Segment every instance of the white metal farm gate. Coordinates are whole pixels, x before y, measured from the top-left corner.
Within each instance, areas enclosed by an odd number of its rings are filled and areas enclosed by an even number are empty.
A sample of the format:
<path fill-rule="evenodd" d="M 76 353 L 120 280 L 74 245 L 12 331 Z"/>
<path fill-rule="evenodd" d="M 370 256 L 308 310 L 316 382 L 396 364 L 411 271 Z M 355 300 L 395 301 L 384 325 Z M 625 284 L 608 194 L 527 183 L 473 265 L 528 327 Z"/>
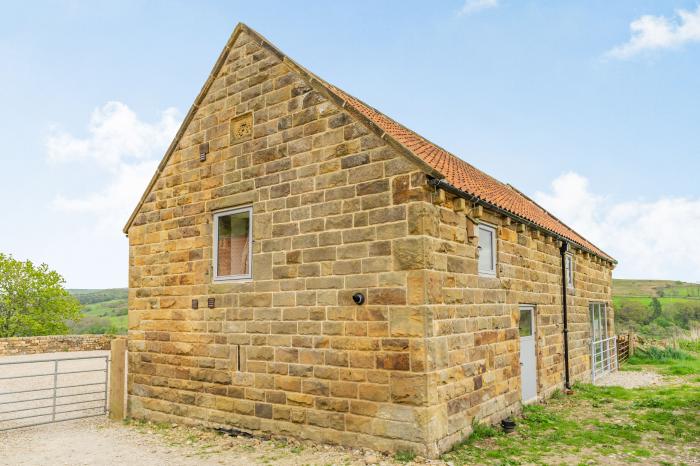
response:
<path fill-rule="evenodd" d="M 4 362 L 0 358 L 0 431 L 89 417 L 106 415 L 109 381 L 109 355 L 81 356 L 57 357 L 34 359 L 26 358 Z"/>

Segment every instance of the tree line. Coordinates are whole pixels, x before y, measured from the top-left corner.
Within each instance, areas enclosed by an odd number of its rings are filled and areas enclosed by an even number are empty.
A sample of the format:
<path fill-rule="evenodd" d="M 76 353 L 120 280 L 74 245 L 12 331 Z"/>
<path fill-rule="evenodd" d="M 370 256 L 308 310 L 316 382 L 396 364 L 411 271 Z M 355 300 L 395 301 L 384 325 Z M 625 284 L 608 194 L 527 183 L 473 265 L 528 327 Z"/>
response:
<path fill-rule="evenodd" d="M 700 327 L 700 300 L 665 300 L 654 297 L 648 300 L 632 298 L 620 298 L 616 300 L 615 314 L 616 332 L 621 333 L 632 331 L 647 336 L 657 338 L 665 338 L 675 336 L 681 333 L 686 333 L 694 328 Z"/>

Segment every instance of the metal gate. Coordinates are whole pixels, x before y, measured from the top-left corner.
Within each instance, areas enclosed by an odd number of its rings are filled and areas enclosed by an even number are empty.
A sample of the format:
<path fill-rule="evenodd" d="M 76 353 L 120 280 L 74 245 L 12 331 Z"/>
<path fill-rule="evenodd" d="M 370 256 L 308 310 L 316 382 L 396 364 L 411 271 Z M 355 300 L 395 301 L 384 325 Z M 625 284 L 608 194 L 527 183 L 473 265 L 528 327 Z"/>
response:
<path fill-rule="evenodd" d="M 17 360 L 4 362 L 0 358 L 0 431 L 31 426 L 104 415 L 107 411 L 107 406 L 109 379 L 109 355 L 98 355 L 96 356 L 78 356 Z"/>
<path fill-rule="evenodd" d="M 592 368 L 592 382 L 595 383 L 595 381 L 604 375 L 617 370 L 618 368 L 617 345 L 617 337 L 615 336 L 600 340 L 591 342 Z"/>

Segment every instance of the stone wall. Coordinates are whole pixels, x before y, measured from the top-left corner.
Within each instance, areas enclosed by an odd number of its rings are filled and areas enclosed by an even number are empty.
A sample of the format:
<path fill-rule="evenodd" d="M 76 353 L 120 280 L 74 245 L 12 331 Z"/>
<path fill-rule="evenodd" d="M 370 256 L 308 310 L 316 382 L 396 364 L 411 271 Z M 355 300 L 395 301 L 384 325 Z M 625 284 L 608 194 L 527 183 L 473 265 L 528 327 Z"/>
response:
<path fill-rule="evenodd" d="M 563 387 L 564 378 L 561 257 L 558 242 L 553 238 L 488 210 L 473 210 L 448 195 L 444 202 L 435 196 L 435 205 L 425 206 L 420 232 L 430 238 L 424 245 L 424 255 L 431 258 L 417 283 L 424 282 L 431 324 L 427 338 L 430 397 L 435 417 L 442 419 L 439 432 L 434 432 L 438 451 L 444 451 L 470 433 L 473 422 L 493 423 L 521 409 L 521 395 L 519 353 L 519 304 L 535 305 L 535 328 L 538 395 L 540 399 Z M 574 289 L 568 290 L 568 306 L 570 369 L 572 380 L 590 381 L 590 326 L 588 306 L 590 302 L 605 302 L 609 309 L 608 317 L 612 323 L 611 267 L 578 250 L 574 254 Z M 497 227 L 497 278 L 479 276 L 476 226 L 480 221 Z"/>
<path fill-rule="evenodd" d="M 226 50 L 221 67 L 167 160 L 129 228 L 129 414 L 135 418 L 219 425 L 390 451 L 409 449 L 433 457 L 468 434 L 473 420 L 494 421 L 520 408 L 518 303 L 536 304 L 540 394 L 545 395 L 562 384 L 561 276 L 558 249 L 551 240 L 486 211 L 482 219 L 499 227 L 498 278 L 482 278 L 476 274 L 476 240 L 466 212 L 428 187 L 426 176 L 416 165 L 300 76 L 300 72 L 242 31 Z M 216 211 L 250 205 L 253 209 L 253 279 L 248 281 L 216 282 L 212 281 L 212 217 Z M 610 302 L 610 269 L 577 255 L 576 289 L 571 298 L 572 371 L 578 379 L 587 377 L 587 303 L 591 298 Z M 359 307 L 351 299 L 359 291 L 368 301 Z M 199 160 L 203 144 L 207 144 L 205 161 Z"/>
<path fill-rule="evenodd" d="M 421 241 L 408 235 L 415 218 L 411 205 L 429 200 L 425 175 L 366 127 L 306 83 L 293 69 L 242 33 L 230 50 L 224 65 L 129 229 L 130 252 L 129 339 L 129 407 L 132 417 L 223 425 L 385 450 L 410 449 L 425 453 L 428 433 L 426 356 L 424 343 L 426 309 L 406 304 L 408 277 L 421 263 L 414 247 Z M 212 281 L 212 212 L 247 205 L 253 205 L 253 280 L 221 283 Z M 231 120 L 252 111 L 252 137 L 233 140 Z M 355 292 L 364 292 L 368 303 L 358 307 L 351 299 Z M 208 142 L 207 161 L 200 161 L 199 147 Z M 215 298 L 215 308 L 206 308 L 207 298 Z M 192 299 L 198 299 L 198 309 L 192 309 Z"/>
<path fill-rule="evenodd" d="M 0 357 L 7 356 L 59 352 L 110 350 L 111 340 L 116 336 L 110 335 L 54 335 L 50 336 L 19 337 L 11 338 L 0 338 Z"/>

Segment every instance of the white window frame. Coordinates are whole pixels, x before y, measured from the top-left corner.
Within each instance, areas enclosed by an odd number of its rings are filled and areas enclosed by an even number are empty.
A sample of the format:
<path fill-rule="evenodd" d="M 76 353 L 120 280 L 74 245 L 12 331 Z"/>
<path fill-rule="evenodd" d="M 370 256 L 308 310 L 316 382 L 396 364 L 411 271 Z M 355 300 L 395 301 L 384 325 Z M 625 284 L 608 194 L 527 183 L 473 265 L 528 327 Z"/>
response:
<path fill-rule="evenodd" d="M 497 231 L 496 227 L 488 224 L 480 223 L 477 227 L 477 237 L 480 241 L 480 233 L 482 230 L 488 232 L 492 238 L 492 260 L 493 268 L 486 270 L 481 269 L 481 261 L 479 260 L 477 265 L 478 269 L 478 273 L 480 276 L 491 277 L 497 277 Z M 478 245 L 479 251 L 479 259 L 481 258 L 481 245 Z"/>
<path fill-rule="evenodd" d="M 213 281 L 233 281 L 248 280 L 252 279 L 253 257 L 252 251 L 253 249 L 253 237 L 252 233 L 253 227 L 253 209 L 251 205 L 237 208 L 224 210 L 215 212 L 213 216 L 213 244 L 212 248 L 213 256 Z M 218 239 L 219 234 L 218 229 L 220 217 L 239 213 L 248 211 L 249 217 L 248 240 L 248 256 L 249 274 L 218 276 Z"/>
<path fill-rule="evenodd" d="M 574 260 L 574 255 L 568 252 L 565 256 L 565 276 L 567 284 L 567 289 L 575 289 L 574 282 L 575 265 Z"/>
<path fill-rule="evenodd" d="M 589 313 L 591 325 L 591 341 L 596 342 L 608 339 L 609 337 L 608 333 L 607 308 L 607 302 L 590 301 L 589 304 Z M 596 319 L 599 323 L 598 329 L 594 324 Z M 599 334 L 595 331 L 597 330 L 601 333 Z"/>

